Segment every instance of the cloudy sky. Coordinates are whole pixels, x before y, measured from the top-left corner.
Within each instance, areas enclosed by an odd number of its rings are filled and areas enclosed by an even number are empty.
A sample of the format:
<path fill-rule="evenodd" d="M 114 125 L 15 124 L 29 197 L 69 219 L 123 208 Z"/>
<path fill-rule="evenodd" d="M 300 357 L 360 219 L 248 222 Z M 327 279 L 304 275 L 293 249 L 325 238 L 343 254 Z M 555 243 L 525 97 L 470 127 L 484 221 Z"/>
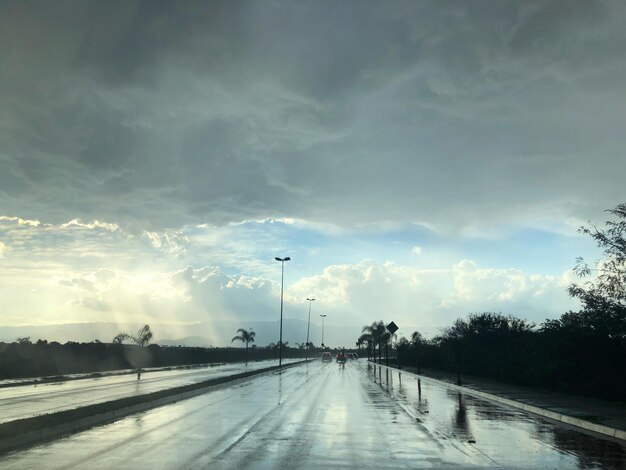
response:
<path fill-rule="evenodd" d="M 306 319 L 309 295 L 316 298 L 313 315 L 326 312 L 328 325 L 360 327 L 377 319 L 394 320 L 402 327 L 436 328 L 470 312 L 496 311 L 540 322 L 577 306 L 565 293 L 576 257 L 599 258 L 593 243 L 576 232 L 588 220 L 605 221 L 604 210 L 625 201 L 626 164 L 623 131 L 626 120 L 626 6 L 620 1 L 437 1 L 429 2 L 271 1 L 99 2 L 86 1 L 0 1 L 0 326 L 101 321 L 189 323 L 213 319 L 275 320 L 279 314 L 280 268 L 274 256 L 291 256 L 285 267 L 285 317 Z"/>

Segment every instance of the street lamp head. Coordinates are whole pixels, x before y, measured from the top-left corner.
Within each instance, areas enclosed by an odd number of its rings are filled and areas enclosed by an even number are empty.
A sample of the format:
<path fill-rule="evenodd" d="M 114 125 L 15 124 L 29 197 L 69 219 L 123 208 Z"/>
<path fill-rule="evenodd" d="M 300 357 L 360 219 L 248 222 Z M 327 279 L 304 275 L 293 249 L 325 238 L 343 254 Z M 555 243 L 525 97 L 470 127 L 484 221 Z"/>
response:
<path fill-rule="evenodd" d="M 277 257 L 275 257 L 275 260 L 278 261 L 283 261 L 281 258 Z"/>
<path fill-rule="evenodd" d="M 286 257 L 285 259 L 284 257 L 284 261 L 289 261 L 292 259 L 290 257 Z"/>
<path fill-rule="evenodd" d="M 278 257 L 275 257 L 275 260 L 281 262 L 289 261 L 292 259 L 289 257 L 282 258 Z"/>
<path fill-rule="evenodd" d="M 311 302 L 315 300 L 315 298 L 306 298 L 306 300 Z"/>
<path fill-rule="evenodd" d="M 324 314 L 320 314 L 320 317 L 325 317 L 328 315 Z"/>

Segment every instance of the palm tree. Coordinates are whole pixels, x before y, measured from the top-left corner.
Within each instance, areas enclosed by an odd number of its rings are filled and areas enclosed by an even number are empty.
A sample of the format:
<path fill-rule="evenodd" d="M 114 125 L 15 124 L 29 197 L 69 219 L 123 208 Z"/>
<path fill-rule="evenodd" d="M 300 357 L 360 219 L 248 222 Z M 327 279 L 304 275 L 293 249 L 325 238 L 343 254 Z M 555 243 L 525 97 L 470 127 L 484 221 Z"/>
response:
<path fill-rule="evenodd" d="M 374 358 L 375 354 L 376 345 L 378 344 L 379 358 L 379 362 L 383 361 L 382 360 L 382 344 L 386 341 L 384 336 L 387 331 L 383 321 L 377 321 L 379 322 L 374 322 L 370 325 L 363 326 L 362 332 L 371 338 L 372 343 L 374 351 Z"/>
<path fill-rule="evenodd" d="M 120 333 L 113 338 L 112 342 L 118 344 L 122 344 L 124 341 L 129 340 L 142 347 L 148 345 L 153 336 L 153 334 L 150 329 L 150 325 L 146 324 L 139 330 L 135 336 L 129 333 L 123 332 Z"/>
<path fill-rule="evenodd" d="M 254 342 L 255 332 L 251 329 L 248 331 L 241 328 L 237 330 L 238 335 L 232 338 L 231 343 L 237 340 L 238 341 L 245 342 L 246 346 L 246 365 L 248 361 L 248 349 L 249 343 Z"/>
<path fill-rule="evenodd" d="M 147 346 L 153 336 L 153 334 L 150 329 L 150 326 L 147 324 L 138 331 L 137 335 L 133 337 L 134 341 L 140 346 Z"/>
<path fill-rule="evenodd" d="M 374 337 L 373 323 L 372 325 L 365 325 L 362 329 L 362 334 L 360 338 L 363 338 L 368 344 L 368 359 L 370 359 L 369 354 L 370 349 L 373 349 L 373 356 L 375 361 L 375 349 L 376 343 Z"/>
<path fill-rule="evenodd" d="M 367 344 L 367 349 L 368 359 L 371 359 L 372 338 L 370 334 L 364 333 L 358 338 L 357 343 L 358 348 L 359 346 L 359 351 L 361 350 L 361 346 L 365 343 Z"/>
<path fill-rule="evenodd" d="M 391 333 L 388 331 L 384 331 L 381 336 L 379 341 L 379 353 L 380 355 L 380 350 L 383 343 L 385 346 L 386 365 L 389 366 L 389 345 L 391 341 L 392 337 Z"/>
<path fill-rule="evenodd" d="M 113 338 L 112 343 L 117 344 L 121 344 L 125 341 L 130 338 L 130 335 L 128 333 L 122 332 L 118 334 Z"/>

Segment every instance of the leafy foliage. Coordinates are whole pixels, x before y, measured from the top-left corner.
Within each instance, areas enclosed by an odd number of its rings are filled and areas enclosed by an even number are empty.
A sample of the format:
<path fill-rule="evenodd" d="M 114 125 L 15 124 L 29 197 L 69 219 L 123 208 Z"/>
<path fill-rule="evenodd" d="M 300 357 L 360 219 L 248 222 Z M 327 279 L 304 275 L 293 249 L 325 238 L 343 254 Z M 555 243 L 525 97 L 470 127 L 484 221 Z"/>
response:
<path fill-rule="evenodd" d="M 567 312 L 558 319 L 547 320 L 538 328 L 534 323 L 512 316 L 489 312 L 471 314 L 464 318 L 459 318 L 439 335 L 431 340 L 426 339 L 417 331 L 412 334 L 409 341 L 398 340 L 396 351 L 402 364 L 406 366 L 418 366 L 418 361 L 423 369 L 436 369 L 456 373 L 490 378 L 510 383 L 557 390 L 567 393 L 586 395 L 623 402 L 626 392 L 626 340 L 624 320 L 624 308 L 610 302 L 582 312 Z"/>
<path fill-rule="evenodd" d="M 239 334 L 232 338 L 231 343 L 235 341 L 240 341 L 245 343 L 246 347 L 246 364 L 248 360 L 248 351 L 249 343 L 254 342 L 255 337 L 256 333 L 251 329 L 248 331 L 241 328 L 237 330 Z"/>
<path fill-rule="evenodd" d="M 69 342 L 63 344 L 43 340 L 36 343 L 0 343 L 0 379 L 23 377 L 40 377 L 79 373 L 94 373 L 103 371 L 184 365 L 243 361 L 247 353 L 241 348 L 209 348 L 170 346 L 162 347 L 156 344 L 151 344 L 146 347 L 142 347 L 136 344 L 85 343 Z M 255 360 L 276 359 L 276 352 L 269 348 L 250 348 L 249 357 Z M 293 358 L 304 357 L 305 353 L 294 348 L 285 348 L 285 357 Z"/>
<path fill-rule="evenodd" d="M 123 343 L 130 338 L 130 335 L 127 333 L 124 332 L 120 333 L 113 338 L 112 343 L 117 344 L 121 344 Z"/>
<path fill-rule="evenodd" d="M 511 316 L 506 316 L 496 313 L 488 313 L 470 314 L 467 320 L 463 319 L 457 319 L 454 323 L 452 327 L 447 328 L 439 338 L 440 341 L 446 341 L 454 339 L 467 339 L 479 336 L 490 336 L 495 337 L 510 336 L 517 333 L 529 332 L 535 327 L 534 323 L 530 323 L 524 320 Z"/>
<path fill-rule="evenodd" d="M 124 332 L 120 333 L 113 338 L 112 343 L 117 344 L 121 344 L 128 340 L 140 346 L 147 346 L 152 338 L 153 334 L 150 329 L 150 325 L 146 324 L 134 335 Z"/>
<path fill-rule="evenodd" d="M 141 328 L 133 338 L 136 344 L 143 347 L 148 345 L 154 334 L 150 330 L 150 326 L 147 324 Z"/>
<path fill-rule="evenodd" d="M 388 333 L 386 329 L 383 321 L 378 321 L 371 324 L 372 325 L 367 325 L 362 328 L 362 332 L 363 334 L 360 338 L 368 343 L 368 352 L 370 343 L 372 348 L 372 352 L 375 356 L 376 346 L 378 346 L 379 361 L 382 357 L 382 345 L 388 341 Z"/>
<path fill-rule="evenodd" d="M 249 331 L 241 328 L 237 330 L 239 334 L 232 338 L 231 343 L 235 341 L 240 341 L 246 343 L 246 348 L 250 342 L 254 342 L 254 339 L 256 334 L 254 331 L 250 330 Z"/>
<path fill-rule="evenodd" d="M 581 258 L 577 258 L 577 263 L 574 270 L 580 277 L 586 277 L 595 274 L 595 278 L 581 285 L 571 284 L 568 289 L 571 296 L 579 298 L 587 308 L 593 308 L 597 302 L 612 303 L 626 307 L 626 203 L 623 203 L 607 211 L 617 219 L 605 221 L 605 228 L 599 228 L 591 223 L 589 227 L 580 227 L 579 232 L 591 236 L 596 242 L 599 247 L 603 249 L 605 258 L 595 263 L 595 267 L 591 267 Z"/>
<path fill-rule="evenodd" d="M 605 258 L 595 263 L 595 267 L 591 267 L 579 257 L 573 271 L 581 277 L 591 277 L 588 281 L 582 284 L 572 284 L 567 288 L 570 295 L 580 300 L 583 308 L 578 312 L 568 312 L 557 320 L 547 320 L 544 325 L 545 331 L 554 334 L 558 331 L 565 334 L 583 334 L 599 338 L 612 339 L 626 339 L 626 202 L 608 211 L 615 219 L 606 221 L 603 229 L 592 224 L 588 227 L 581 227 L 578 231 L 592 237 L 603 251 Z"/>

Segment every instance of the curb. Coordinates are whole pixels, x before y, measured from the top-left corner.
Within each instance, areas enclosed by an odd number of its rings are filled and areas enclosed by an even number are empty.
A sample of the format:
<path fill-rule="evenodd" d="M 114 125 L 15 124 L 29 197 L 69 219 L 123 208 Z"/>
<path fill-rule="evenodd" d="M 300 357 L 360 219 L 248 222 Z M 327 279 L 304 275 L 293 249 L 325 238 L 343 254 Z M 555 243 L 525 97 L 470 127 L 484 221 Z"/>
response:
<path fill-rule="evenodd" d="M 92 407 L 99 406 L 104 404 L 90 405 L 80 408 L 3 423 L 1 427 L 9 427 L 18 423 L 28 423 L 34 427 L 53 416 L 61 418 L 67 416 L 69 421 L 47 426 L 44 424 L 41 428 L 5 437 L 0 437 L 0 454 L 78 432 L 95 426 L 107 424 L 127 416 L 197 396 L 207 393 L 210 389 L 227 383 L 231 384 L 256 375 L 279 370 L 279 365 L 205 381 L 139 396 L 129 397 L 140 402 L 127 406 L 116 407 L 129 399 L 125 398 L 103 403 L 112 406 L 112 410 L 78 418 L 71 418 L 72 415 L 81 410 L 85 411 Z M 299 361 L 282 365 L 283 370 L 303 363 L 306 361 Z"/>
<path fill-rule="evenodd" d="M 426 376 L 384 365 L 368 362 L 376 366 L 383 367 L 403 373 L 412 375 L 420 379 L 437 383 L 466 394 L 509 406 L 559 422 L 623 441 L 626 441 L 626 430 L 614 428 L 556 412 L 543 408 L 478 390 L 473 389 L 453 384 Z"/>

